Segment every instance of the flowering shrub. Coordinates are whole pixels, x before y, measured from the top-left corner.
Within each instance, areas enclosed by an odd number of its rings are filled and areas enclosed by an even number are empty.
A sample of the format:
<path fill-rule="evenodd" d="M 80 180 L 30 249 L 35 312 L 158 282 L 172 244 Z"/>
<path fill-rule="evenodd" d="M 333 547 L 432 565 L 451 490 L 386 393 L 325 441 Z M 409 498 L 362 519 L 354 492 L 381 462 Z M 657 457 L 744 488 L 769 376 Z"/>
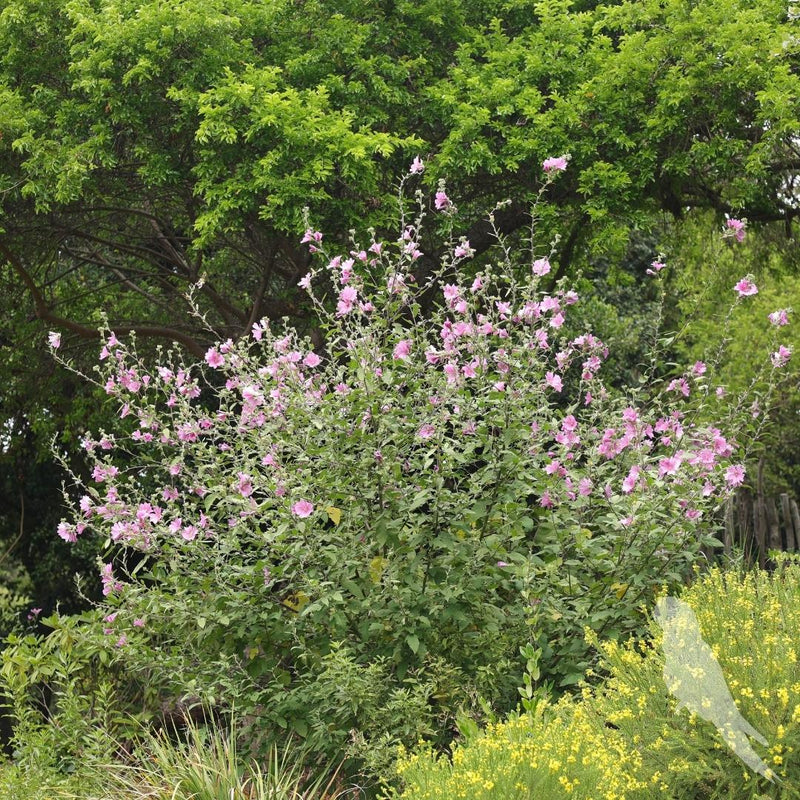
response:
<path fill-rule="evenodd" d="M 683 600 L 696 610 L 703 636 L 715 654 L 739 711 L 767 740 L 766 747 L 753 740 L 753 747 L 778 779 L 772 782 L 752 770 L 728 747 L 718 729 L 696 714 L 678 710 L 678 699 L 671 696 L 665 683 L 661 631 L 653 621 L 649 638 L 623 645 L 612 641 L 601 644 L 601 669 L 608 678 L 595 689 L 584 688 L 581 699 L 565 699 L 553 707 L 541 701 L 530 715 L 517 715 L 454 747 L 452 762 L 425 747 L 402 755 L 398 767 L 406 787 L 392 796 L 408 800 L 446 800 L 463 797 L 479 800 L 511 800 L 531 797 L 654 800 L 665 798 L 732 798 L 795 797 L 800 789 L 797 774 L 800 745 L 800 672 L 797 655 L 800 644 L 800 564 L 796 561 L 784 565 L 773 576 L 758 570 L 740 576 L 714 568 L 683 593 Z"/>
<path fill-rule="evenodd" d="M 323 234 L 310 228 L 304 238 L 317 264 L 300 282 L 317 308 L 326 346 L 318 351 L 292 327 L 261 320 L 247 341 L 224 341 L 209 348 L 203 364 L 188 366 L 172 351 L 153 366 L 138 359 L 135 348 L 106 331 L 99 370 L 101 383 L 119 407 L 120 430 L 86 438 L 93 478 L 58 534 L 68 541 L 92 534 L 107 538 L 111 550 L 100 571 L 108 607 L 105 626 L 109 651 L 171 692 L 232 702 L 264 732 L 289 728 L 329 755 L 362 741 L 365 749 L 446 729 L 454 710 L 488 696 L 507 709 L 513 706 L 521 677 L 518 650 L 527 641 L 537 654 L 543 680 L 562 688 L 578 681 L 592 660 L 582 634 L 585 625 L 603 636 L 620 636 L 641 626 L 639 608 L 662 584 L 678 585 L 703 547 L 714 543 L 710 513 L 744 477 L 742 439 L 695 421 L 695 410 L 714 401 L 711 378 L 701 363 L 665 383 L 617 397 L 604 386 L 601 369 L 608 348 L 589 331 L 567 336 L 569 308 L 580 298 L 563 285 L 547 290 L 548 255 L 512 252 L 500 239 L 495 261 L 472 266 L 469 241 L 453 239 L 437 273 L 418 274 L 424 208 L 393 243 L 375 239 L 344 254 L 326 253 Z M 441 185 L 432 211 L 452 231 L 458 211 Z M 545 187 L 568 165 L 563 156 L 544 162 Z M 421 300 L 434 294 L 439 300 L 424 314 Z M 412 175 L 425 168 L 415 159 Z"/>

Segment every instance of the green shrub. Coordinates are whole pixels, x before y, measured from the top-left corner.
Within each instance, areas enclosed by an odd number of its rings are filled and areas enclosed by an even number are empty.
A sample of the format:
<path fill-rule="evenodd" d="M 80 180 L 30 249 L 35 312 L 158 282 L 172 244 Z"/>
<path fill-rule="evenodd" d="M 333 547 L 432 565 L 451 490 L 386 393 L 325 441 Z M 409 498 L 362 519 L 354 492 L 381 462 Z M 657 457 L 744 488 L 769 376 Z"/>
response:
<path fill-rule="evenodd" d="M 562 285 L 548 286 L 549 261 L 532 249 L 514 253 L 501 239 L 490 263 L 473 266 L 469 242 L 452 237 L 455 208 L 441 187 L 434 203 L 448 254 L 430 275 L 418 270 L 426 208 L 420 194 L 417 219 L 404 218 L 397 242 L 369 242 L 349 255 L 325 254 L 322 233 L 309 229 L 305 239 L 318 259 L 303 280 L 326 336 L 318 349 L 297 331 L 262 319 L 249 340 L 222 342 L 208 349 L 204 365 L 186 365 L 176 353 L 163 353 L 157 365 L 139 359 L 134 345 L 105 330 L 98 375 L 121 415 L 118 430 L 86 437 L 93 476 L 58 533 L 69 542 L 94 534 L 111 545 L 101 574 L 110 624 L 87 620 L 86 638 L 97 640 L 106 626 L 107 652 L 145 685 L 168 686 L 172 694 L 231 704 L 251 721 L 253 739 L 266 741 L 289 730 L 331 761 L 346 752 L 364 763 L 380 763 L 388 745 L 432 735 L 446 745 L 453 716 L 490 696 L 503 712 L 513 708 L 522 676 L 519 647 L 530 643 L 543 681 L 563 689 L 578 683 L 591 659 L 582 628 L 622 636 L 641 627 L 640 605 L 663 583 L 679 586 L 704 547 L 715 544 L 713 512 L 743 477 L 749 415 L 715 400 L 713 377 L 696 364 L 670 384 L 656 380 L 623 398 L 610 393 L 601 376 L 607 347 L 588 331 L 568 334 L 564 322 L 579 297 Z M 697 424 L 697 413 L 716 409 L 716 425 Z"/>
<path fill-rule="evenodd" d="M 515 715 L 454 747 L 452 761 L 435 755 L 429 747 L 402 757 L 398 767 L 406 788 L 395 795 L 403 800 L 448 800 L 464 796 L 476 800 L 510 800 L 535 797 L 605 800 L 673 798 L 681 800 L 783 798 L 800 797 L 800 562 L 784 560 L 774 575 L 761 571 L 735 574 L 714 568 L 683 593 L 682 598 L 696 613 L 702 633 L 718 660 L 740 713 L 767 739 L 768 747 L 751 740 L 754 751 L 779 778 L 775 784 L 748 768 L 726 744 L 714 726 L 693 712 L 677 710 L 678 700 L 670 694 L 665 683 L 660 627 L 653 621 L 648 638 L 623 644 L 612 641 L 600 645 L 603 682 L 575 699 L 565 699 L 553 706 L 543 701 L 529 714 Z"/>

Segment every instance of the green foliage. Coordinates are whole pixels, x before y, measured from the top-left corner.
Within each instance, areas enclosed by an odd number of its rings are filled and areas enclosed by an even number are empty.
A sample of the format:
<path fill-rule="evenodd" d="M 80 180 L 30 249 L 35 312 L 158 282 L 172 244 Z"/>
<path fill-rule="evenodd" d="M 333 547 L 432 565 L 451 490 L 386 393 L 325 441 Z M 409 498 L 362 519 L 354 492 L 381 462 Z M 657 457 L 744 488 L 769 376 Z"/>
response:
<path fill-rule="evenodd" d="M 58 527 L 67 540 L 97 533 L 111 547 L 102 571 L 108 625 L 97 617 L 74 624 L 125 674 L 179 697 L 232 704 L 246 717 L 258 742 L 289 732 L 329 759 L 350 755 L 349 769 L 384 770 L 390 746 L 424 736 L 446 744 L 458 715 L 482 712 L 488 697 L 503 711 L 514 707 L 523 678 L 519 655 L 523 646 L 531 701 L 546 684 L 562 691 L 578 682 L 593 658 L 582 637 L 585 625 L 602 635 L 623 636 L 641 627 L 640 607 L 663 585 L 679 586 L 703 547 L 716 544 L 712 512 L 727 494 L 726 468 L 746 441 L 747 426 L 720 404 L 721 424 L 738 425 L 736 444 L 695 418 L 712 404 L 707 377 L 687 374 L 696 401 L 669 387 L 640 388 L 623 397 L 609 393 L 599 375 L 606 347 L 587 331 L 576 336 L 563 325 L 578 297 L 561 286 L 551 294 L 542 285 L 548 262 L 534 260 L 535 250 L 512 251 L 501 238 L 494 263 L 476 274 L 468 259 L 469 244 L 451 238 L 432 285 L 415 286 L 414 273 L 425 214 L 423 203 L 395 243 L 373 241 L 348 259 L 323 253 L 304 281 L 327 334 L 320 354 L 291 327 L 256 323 L 251 341 L 223 342 L 208 350 L 204 367 L 186 367 L 174 351 L 149 364 L 107 330 L 98 381 L 112 395 L 123 419 L 113 433 L 85 441 L 95 467 L 73 518 Z M 419 302 L 445 274 L 444 299 L 434 299 L 426 316 Z M 440 189 L 441 227 L 451 228 L 456 217 Z M 305 238 L 318 253 L 323 236 L 310 229 Z"/>
<path fill-rule="evenodd" d="M 764 460 L 764 489 L 771 494 L 786 490 L 795 495 L 800 491 L 800 468 L 796 456 L 798 449 L 798 414 L 800 403 L 796 382 L 797 371 L 793 367 L 779 380 L 762 369 L 754 369 L 754 352 L 784 345 L 797 352 L 800 342 L 795 324 L 777 328 L 763 324 L 770 313 L 787 308 L 790 322 L 796 317 L 792 310 L 800 310 L 800 285 L 796 247 L 783 231 L 773 227 L 748 233 L 743 243 L 723 243 L 708 234 L 709 218 L 696 214 L 677 227 L 671 237 L 670 259 L 675 268 L 668 281 L 672 309 L 670 318 L 681 325 L 681 335 L 673 344 L 673 352 L 683 361 L 703 359 L 715 370 L 720 385 L 732 395 L 746 395 L 763 428 L 760 446 L 752 456 Z M 741 303 L 729 315 L 724 311 L 737 281 L 747 274 L 753 274 L 759 294 Z M 768 421 L 759 412 L 767 405 L 773 409 Z"/>
<path fill-rule="evenodd" d="M 134 745 L 135 756 L 126 763 L 116 762 L 96 768 L 96 779 L 103 788 L 102 797 L 107 798 L 170 800 L 230 800 L 235 797 L 257 800 L 334 800 L 345 796 L 345 792 L 334 791 L 336 772 L 329 778 L 321 768 L 317 779 L 308 778 L 302 765 L 302 752 L 272 747 L 263 766 L 256 761 L 243 759 L 237 747 L 235 723 L 226 728 L 218 724 L 201 726 L 190 720 L 186 731 L 169 733 L 163 730 L 156 734 L 145 732 Z M 87 800 L 88 794 L 75 795 L 75 800 Z"/>
<path fill-rule="evenodd" d="M 679 711 L 664 682 L 660 627 L 651 623 L 650 637 L 624 645 L 614 642 L 600 643 L 602 683 L 577 699 L 566 699 L 555 705 L 540 701 L 529 714 L 515 715 L 454 747 L 452 761 L 427 749 L 401 756 L 399 768 L 406 787 L 392 796 L 410 800 L 436 800 L 464 796 L 481 800 L 511 800 L 534 795 L 551 798 L 705 798 L 788 798 L 800 796 L 797 770 L 800 747 L 800 672 L 797 655 L 800 648 L 798 608 L 800 597 L 800 563 L 785 557 L 774 574 L 758 571 L 738 574 L 714 569 L 702 576 L 681 597 L 696 611 L 703 637 L 716 656 L 739 711 L 768 741 L 767 748 L 753 741 L 753 747 L 778 776 L 780 783 L 774 783 L 748 769 L 726 744 L 715 727 L 695 714 Z"/>
<path fill-rule="evenodd" d="M 66 617 L 50 616 L 42 622 L 52 629 L 47 636 L 11 634 L 8 638 L 0 669 L 2 692 L 14 723 L 13 745 L 15 766 L 20 774 L 52 773 L 56 777 L 82 773 L 88 764 L 109 758 L 114 752 L 114 737 L 126 738 L 136 729 L 137 721 L 130 715 L 138 709 L 131 701 L 146 701 L 152 709 L 157 707 L 156 684 L 140 684 L 135 677 L 126 673 L 123 665 L 114 663 L 115 642 L 102 634 L 102 627 L 107 624 L 98 609 L 81 616 Z"/>

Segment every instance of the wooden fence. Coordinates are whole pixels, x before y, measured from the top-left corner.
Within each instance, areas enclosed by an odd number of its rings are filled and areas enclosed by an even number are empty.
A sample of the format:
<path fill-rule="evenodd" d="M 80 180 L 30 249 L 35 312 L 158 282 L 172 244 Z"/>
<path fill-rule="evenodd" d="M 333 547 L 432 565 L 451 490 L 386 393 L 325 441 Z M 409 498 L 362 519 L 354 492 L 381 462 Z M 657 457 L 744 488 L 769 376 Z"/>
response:
<path fill-rule="evenodd" d="M 742 551 L 747 561 L 765 566 L 769 550 L 796 552 L 800 549 L 800 513 L 797 502 L 786 493 L 773 498 L 747 490 L 740 490 L 728 500 L 724 513 L 724 529 L 723 540 L 725 553 L 730 554 L 734 547 Z"/>

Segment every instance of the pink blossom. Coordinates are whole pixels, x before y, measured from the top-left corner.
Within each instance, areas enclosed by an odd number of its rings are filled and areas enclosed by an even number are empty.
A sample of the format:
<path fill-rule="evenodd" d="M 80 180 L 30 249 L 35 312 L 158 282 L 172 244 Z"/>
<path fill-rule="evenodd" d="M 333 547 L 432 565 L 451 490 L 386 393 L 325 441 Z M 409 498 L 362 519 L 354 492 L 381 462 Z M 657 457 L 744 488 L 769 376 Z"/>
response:
<path fill-rule="evenodd" d="M 472 252 L 469 241 L 464 239 L 460 244 L 456 246 L 454 250 L 454 254 L 455 258 L 462 258 L 470 256 Z"/>
<path fill-rule="evenodd" d="M 481 289 L 482 289 L 484 285 L 481 276 L 477 276 L 473 281 L 471 288 L 471 293 L 477 293 Z"/>
<path fill-rule="evenodd" d="M 562 391 L 563 385 L 561 376 L 552 372 L 548 371 L 545 377 L 546 384 L 558 392 Z"/>
<path fill-rule="evenodd" d="M 61 335 L 59 332 L 55 332 L 51 331 L 48 335 L 48 341 L 50 346 L 54 349 L 58 349 L 61 345 Z"/>
<path fill-rule="evenodd" d="M 695 377 L 699 377 L 705 374 L 707 370 L 706 364 L 701 361 L 696 361 L 692 368 L 692 373 Z"/>
<path fill-rule="evenodd" d="M 581 496 L 588 496 L 591 494 L 593 486 L 592 481 L 588 478 L 584 477 L 579 483 L 579 487 L 578 492 Z"/>
<path fill-rule="evenodd" d="M 338 298 L 337 309 L 337 316 L 343 316 L 351 312 L 358 297 L 357 290 L 350 286 L 345 286 L 341 291 Z"/>
<path fill-rule="evenodd" d="M 754 283 L 747 278 L 742 278 L 734 287 L 734 291 L 741 297 L 754 295 L 758 293 L 758 288 Z"/>
<path fill-rule="evenodd" d="M 775 326 L 783 326 L 789 323 L 788 317 L 789 309 L 780 309 L 768 315 L 768 318 L 771 324 Z"/>
<path fill-rule="evenodd" d="M 314 507 L 312 503 L 304 499 L 294 503 L 291 508 L 292 514 L 300 518 L 307 518 L 311 516 L 314 511 Z"/>
<path fill-rule="evenodd" d="M 685 517 L 690 520 L 695 520 L 699 519 L 702 515 L 701 511 L 697 509 L 687 509 L 685 513 Z"/>
<path fill-rule="evenodd" d="M 196 538 L 198 531 L 196 527 L 192 525 L 184 527 L 181 531 L 182 538 L 186 541 L 192 541 Z"/>
<path fill-rule="evenodd" d="M 312 274 L 308 273 L 298 282 L 297 286 L 307 291 L 311 290 L 311 286 Z"/>
<path fill-rule="evenodd" d="M 551 269 L 550 261 L 546 258 L 541 258 L 534 261 L 532 267 L 532 271 L 534 275 L 541 277 L 549 273 Z"/>
<path fill-rule="evenodd" d="M 685 397 L 689 397 L 690 392 L 689 383 L 683 378 L 675 379 L 670 382 L 668 386 L 668 391 L 673 391 L 681 393 Z"/>
<path fill-rule="evenodd" d="M 539 501 L 539 505 L 544 508 L 551 508 L 554 504 L 552 499 L 548 491 L 545 491 L 542 495 Z"/>
<path fill-rule="evenodd" d="M 413 340 L 405 339 L 398 342 L 394 348 L 393 353 L 393 359 L 406 361 L 409 359 L 413 344 Z"/>
<path fill-rule="evenodd" d="M 640 469 L 637 465 L 633 465 L 625 479 L 623 480 L 622 489 L 624 493 L 628 494 L 632 492 L 636 485 L 640 475 Z"/>
<path fill-rule="evenodd" d="M 655 275 L 667 266 L 667 265 L 659 260 L 655 260 L 651 263 L 651 267 L 646 270 L 646 274 L 651 275 Z"/>
<path fill-rule="evenodd" d="M 460 290 L 458 286 L 453 284 L 445 284 L 443 287 L 443 293 L 446 303 L 449 308 L 453 308 L 455 304 L 460 298 Z"/>
<path fill-rule="evenodd" d="M 77 540 L 77 533 L 75 527 L 63 521 L 58 524 L 57 530 L 58 536 L 68 543 L 75 543 Z"/>
<path fill-rule="evenodd" d="M 145 620 L 142 618 L 135 618 L 132 623 L 134 627 L 141 628 L 145 626 Z"/>
<path fill-rule="evenodd" d="M 238 484 L 237 488 L 241 496 L 246 498 L 252 495 L 254 491 L 254 488 L 252 478 L 249 474 L 242 472 L 238 472 Z"/>
<path fill-rule="evenodd" d="M 790 359 L 792 352 L 791 348 L 781 345 L 780 344 L 778 351 L 771 354 L 771 362 L 774 367 L 779 368 L 785 365 Z"/>
<path fill-rule="evenodd" d="M 679 469 L 681 464 L 681 458 L 677 454 L 676 456 L 670 457 L 660 460 L 659 465 L 659 475 L 662 477 L 668 475 L 675 475 Z"/>
<path fill-rule="evenodd" d="M 745 470 L 743 466 L 739 464 L 735 465 L 732 465 L 727 468 L 725 472 L 725 481 L 729 487 L 736 487 L 743 484 L 745 476 Z"/>
<path fill-rule="evenodd" d="M 446 210 L 452 206 L 451 202 L 445 191 L 441 190 L 436 192 L 435 199 L 435 208 L 440 211 Z"/>
<path fill-rule="evenodd" d="M 309 352 L 303 359 L 303 363 L 306 367 L 313 368 L 319 365 L 322 359 L 314 352 Z"/>
<path fill-rule="evenodd" d="M 558 172 L 566 170 L 568 161 L 568 156 L 555 157 L 549 157 L 542 162 L 542 169 L 547 173 L 554 172 Z"/>
<path fill-rule="evenodd" d="M 319 244 L 322 240 L 323 234 L 310 228 L 305 231 L 303 238 L 301 239 L 301 243 L 314 243 Z M 311 249 L 313 253 L 318 249 L 312 246 L 308 249 Z"/>
<path fill-rule="evenodd" d="M 223 366 L 225 362 L 224 356 L 215 348 L 210 348 L 205 355 L 206 362 L 213 368 L 219 368 Z"/>
<path fill-rule="evenodd" d="M 733 232 L 734 236 L 738 242 L 742 242 L 745 236 L 746 221 L 734 218 L 728 218 L 726 221 L 726 227 Z"/>
<path fill-rule="evenodd" d="M 419 156 L 415 156 L 409 168 L 409 174 L 419 174 L 423 172 L 425 168 L 424 161 L 423 163 Z"/>
<path fill-rule="evenodd" d="M 425 423 L 418 429 L 417 434 L 418 437 L 426 440 L 432 437 L 435 433 L 435 427 L 431 424 Z"/>

